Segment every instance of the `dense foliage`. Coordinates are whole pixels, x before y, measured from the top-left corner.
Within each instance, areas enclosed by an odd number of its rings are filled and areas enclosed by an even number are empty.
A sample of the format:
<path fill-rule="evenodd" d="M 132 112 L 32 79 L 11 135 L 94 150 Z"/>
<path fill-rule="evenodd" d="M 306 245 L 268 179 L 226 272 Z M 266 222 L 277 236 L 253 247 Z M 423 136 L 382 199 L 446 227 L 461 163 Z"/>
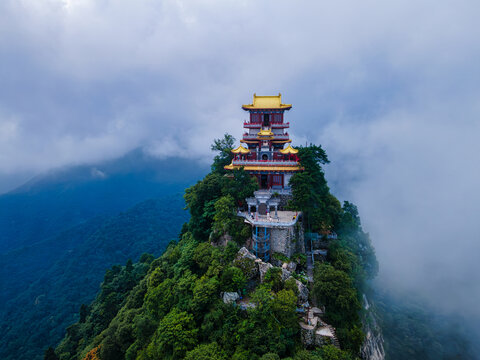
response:
<path fill-rule="evenodd" d="M 302 210 L 304 214 L 304 224 L 305 228 L 313 232 L 320 231 L 329 231 L 336 225 L 341 213 L 341 207 L 340 203 L 330 192 L 321 165 L 329 162 L 328 158 L 321 146 L 311 145 L 306 147 L 298 147 L 299 152 L 298 155 L 304 171 L 297 173 L 291 178 L 290 183 L 292 188 L 293 198 L 290 206 L 296 209 Z"/>
<path fill-rule="evenodd" d="M 245 198 L 252 195 L 258 187 L 257 182 L 242 169 L 233 171 L 230 176 L 225 176 L 224 165 L 228 165 L 231 159 L 231 150 L 233 143 L 233 136 L 226 134 L 224 139 L 216 140 L 212 148 L 220 153 L 215 158 L 211 173 L 195 185 L 186 189 L 184 198 L 192 219 L 185 230 L 189 230 L 198 241 L 215 240 L 228 233 L 238 243 L 243 243 L 250 233 L 249 229 L 236 214 L 237 207 L 242 206 Z"/>
<path fill-rule="evenodd" d="M 232 176 L 225 176 L 220 166 L 213 166 L 210 174 L 186 191 L 185 200 L 191 215 L 190 221 L 182 229 L 181 240 L 177 243 L 171 243 L 163 255 L 151 263 L 146 276 L 125 296 L 115 303 L 124 305 L 106 327 L 93 326 L 98 315 L 90 311 L 80 318 L 86 320 L 73 326 L 84 336 L 67 335 L 55 352 L 61 360 L 83 359 L 96 350 L 99 359 L 135 359 L 139 360 L 162 359 L 274 359 L 292 358 L 296 360 L 309 359 L 315 360 L 352 359 L 351 354 L 328 345 L 317 351 L 304 351 L 300 341 L 297 311 L 298 290 L 294 280 L 282 281 L 281 270 L 275 267 L 267 271 L 263 283 L 249 281 L 254 264 L 250 259 L 234 260 L 239 248 L 235 243 L 242 244 L 250 231 L 236 216 L 236 209 L 242 205 L 242 201 L 256 189 L 256 182 L 241 170 L 233 172 Z M 244 308 L 223 302 L 220 293 L 229 291 L 239 291 L 251 305 Z M 215 145 L 220 154 L 215 161 L 224 164 L 227 160 L 220 155 L 230 144 L 227 136 L 224 142 L 216 141 Z M 94 309 L 105 308 L 105 298 L 100 295 L 90 307 Z M 212 245 L 222 238 L 234 239 L 223 246 Z"/>
<path fill-rule="evenodd" d="M 85 359 L 93 351 L 98 351 L 98 358 L 103 360 L 132 359 L 144 360 L 165 359 L 278 359 L 290 357 L 296 360 L 316 360 L 351 359 L 348 354 L 331 346 L 316 352 L 304 352 L 299 341 L 298 317 L 296 313 L 297 295 L 288 282 L 284 282 L 272 271 L 263 283 L 247 289 L 246 297 L 256 306 L 243 310 L 233 304 L 224 304 L 219 294 L 223 291 L 244 289 L 247 277 L 232 259 L 238 249 L 232 242 L 225 247 L 217 247 L 205 242 L 198 242 L 187 231 L 178 243 L 171 243 L 164 255 L 150 263 L 147 275 L 127 294 L 117 289 L 128 290 L 132 277 L 145 271 L 145 262 L 120 268 L 116 266 L 106 274 L 100 294 L 90 307 L 83 319 L 68 328 L 67 335 L 55 351 L 60 360 Z M 104 311 L 110 306 L 114 309 L 121 308 L 108 324 L 112 313 Z"/>
<path fill-rule="evenodd" d="M 376 311 L 379 316 L 379 324 L 382 329 L 385 342 L 385 351 L 389 360 L 415 359 L 426 360 L 446 359 L 451 360 L 461 359 L 466 360 L 478 359 L 478 350 L 470 340 L 472 329 L 468 328 L 466 319 L 455 316 L 447 316 L 431 311 L 425 302 L 408 293 L 398 294 L 393 294 L 383 290 L 376 292 L 374 296 Z"/>
<path fill-rule="evenodd" d="M 362 292 L 366 286 L 366 280 L 374 278 L 378 270 L 378 264 L 368 234 L 364 233 L 361 227 L 357 209 L 353 204 L 346 202 L 341 206 L 339 201 L 331 194 L 321 166 L 329 162 L 326 152 L 319 146 L 311 145 L 299 148 L 299 158 L 304 171 L 293 176 L 290 182 L 292 187 L 293 199 L 290 206 L 303 212 L 305 229 L 309 232 L 319 232 L 327 243 L 329 248 L 327 262 L 315 265 L 313 291 L 317 297 L 326 308 L 326 319 L 337 328 L 337 335 L 343 348 L 347 349 L 352 356 L 357 356 L 364 338 L 360 313 Z M 327 239 L 326 235 L 334 233 L 339 234 L 337 239 Z"/>
<path fill-rule="evenodd" d="M 8 282 L 9 286 L 1 287 L 6 300 L 0 318 L 0 327 L 2 335 L 0 355 L 3 359 L 40 359 L 46 344 L 55 344 L 62 338 L 66 327 L 77 319 L 77 313 L 82 304 L 89 304 L 95 296 L 106 268 L 120 262 L 125 262 L 129 258 L 138 259 L 143 252 L 148 252 L 158 255 L 163 251 L 170 240 L 177 238 L 181 225 L 188 217 L 182 209 L 183 203 L 180 195 L 160 199 L 146 201 L 119 215 L 108 218 L 94 219 L 62 233 L 56 237 L 12 257 L 4 257 L 2 271 L 21 266 L 27 278 L 34 278 L 30 272 L 38 270 L 39 260 L 49 262 L 50 266 L 42 270 L 28 286 L 15 284 L 6 274 L 2 276 L 3 285 Z M 56 247 L 64 247 L 68 250 L 59 251 Z M 16 281 L 21 282 L 22 278 L 17 276 Z M 22 256 L 29 253 L 28 257 Z"/>

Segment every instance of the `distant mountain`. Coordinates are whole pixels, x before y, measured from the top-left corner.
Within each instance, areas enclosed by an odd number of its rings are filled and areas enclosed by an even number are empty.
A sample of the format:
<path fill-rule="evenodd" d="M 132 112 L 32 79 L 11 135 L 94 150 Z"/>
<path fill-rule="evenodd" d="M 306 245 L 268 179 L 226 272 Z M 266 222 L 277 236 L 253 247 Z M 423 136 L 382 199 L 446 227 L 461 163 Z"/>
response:
<path fill-rule="evenodd" d="M 185 188 L 194 183 L 208 171 L 207 167 L 197 162 L 178 158 L 158 159 L 146 154 L 141 150 L 135 150 L 118 159 L 106 162 L 57 169 L 36 177 L 13 191 L 0 196 L 0 306 L 0 357 L 4 359 L 39 359 L 44 345 L 57 342 L 63 335 L 65 326 L 73 321 L 81 303 L 88 303 L 93 299 L 106 269 L 113 264 L 124 263 L 129 257 L 136 261 L 142 252 L 149 252 L 159 255 L 170 240 L 176 237 L 188 215 L 184 210 L 183 193 Z"/>
<path fill-rule="evenodd" d="M 190 185 L 209 171 L 205 166 L 192 160 L 177 158 L 158 159 L 146 154 L 141 150 L 135 150 L 118 159 L 102 163 L 68 167 L 52 171 L 36 177 L 13 191 L 0 196 L 0 254 L 42 241 L 70 227 L 100 215 L 113 215 L 149 198 L 165 196 L 176 192 L 183 193 L 184 188 Z"/>
<path fill-rule="evenodd" d="M 42 359 L 45 344 L 55 344 L 61 339 L 67 326 L 77 320 L 76 314 L 82 304 L 89 304 L 95 296 L 106 269 L 115 264 L 124 263 L 130 258 L 136 261 L 144 251 L 156 255 L 161 254 L 168 243 L 177 238 L 182 224 L 188 219 L 188 215 L 183 209 L 183 200 L 179 193 L 161 199 L 149 200 L 141 203 L 129 210 L 111 218 L 96 218 L 74 227 L 48 240 L 2 256 L 2 267 L 0 271 L 2 282 L 3 302 L 0 315 L 0 358 L 13 360 Z"/>

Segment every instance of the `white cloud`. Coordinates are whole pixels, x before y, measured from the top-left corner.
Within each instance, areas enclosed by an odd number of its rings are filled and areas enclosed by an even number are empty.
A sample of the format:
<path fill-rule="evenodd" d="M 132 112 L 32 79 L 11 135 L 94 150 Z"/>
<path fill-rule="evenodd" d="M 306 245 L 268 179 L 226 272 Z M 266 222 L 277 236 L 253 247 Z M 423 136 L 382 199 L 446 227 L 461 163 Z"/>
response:
<path fill-rule="evenodd" d="M 475 277 L 478 230 L 476 218 L 479 200 L 478 146 L 480 77 L 477 61 L 480 51 L 478 19 L 479 2 L 347 1 L 326 2 L 256 1 L 79 1 L 4 1 L 0 6 L 0 174 L 42 170 L 67 164 L 113 158 L 141 145 L 155 154 L 210 157 L 209 143 L 227 131 L 239 137 L 244 116 L 239 105 L 251 101 L 252 94 L 284 93 L 284 100 L 295 106 L 288 116 L 295 142 L 318 141 L 325 145 L 332 161 L 327 173 L 336 191 L 359 204 L 367 230 L 371 231 L 385 275 L 400 287 L 424 288 L 435 297 L 444 290 L 445 282 L 460 284 L 461 279 L 477 280 L 464 290 L 465 299 L 447 298 L 444 308 L 480 301 L 479 281 Z"/>

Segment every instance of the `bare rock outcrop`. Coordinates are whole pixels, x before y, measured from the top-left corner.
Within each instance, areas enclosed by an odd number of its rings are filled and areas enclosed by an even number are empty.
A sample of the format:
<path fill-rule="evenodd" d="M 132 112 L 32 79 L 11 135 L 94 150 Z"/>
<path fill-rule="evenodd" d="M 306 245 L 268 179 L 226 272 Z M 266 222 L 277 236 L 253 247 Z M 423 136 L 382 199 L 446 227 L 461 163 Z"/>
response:
<path fill-rule="evenodd" d="M 239 294 L 236 292 L 224 292 L 223 295 L 223 302 L 227 304 L 230 303 L 232 303 L 239 299 Z"/>
<path fill-rule="evenodd" d="M 258 267 L 260 275 L 260 281 L 263 282 L 267 271 L 272 268 L 273 268 L 273 265 L 270 265 L 272 264 L 257 260 Z"/>

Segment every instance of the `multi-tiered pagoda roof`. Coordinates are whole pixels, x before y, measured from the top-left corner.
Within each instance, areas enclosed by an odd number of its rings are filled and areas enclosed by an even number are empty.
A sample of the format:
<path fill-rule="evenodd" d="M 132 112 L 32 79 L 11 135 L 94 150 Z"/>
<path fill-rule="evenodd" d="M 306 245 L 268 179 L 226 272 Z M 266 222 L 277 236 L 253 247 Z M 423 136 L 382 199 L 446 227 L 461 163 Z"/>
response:
<path fill-rule="evenodd" d="M 240 141 L 245 147 L 241 145 L 232 151 L 234 157 L 231 164 L 225 167 L 228 171 L 242 167 L 258 180 L 261 189 L 288 189 L 288 182 L 292 174 L 302 170 L 299 164 L 298 151 L 290 145 L 291 141 L 285 129 L 289 129 L 289 123 L 284 121 L 284 113 L 292 108 L 292 104 L 282 104 L 281 95 L 275 96 L 259 96 L 254 95 L 252 104 L 242 105 L 242 109 L 249 112 L 250 120 L 244 122 L 245 133 Z"/>

